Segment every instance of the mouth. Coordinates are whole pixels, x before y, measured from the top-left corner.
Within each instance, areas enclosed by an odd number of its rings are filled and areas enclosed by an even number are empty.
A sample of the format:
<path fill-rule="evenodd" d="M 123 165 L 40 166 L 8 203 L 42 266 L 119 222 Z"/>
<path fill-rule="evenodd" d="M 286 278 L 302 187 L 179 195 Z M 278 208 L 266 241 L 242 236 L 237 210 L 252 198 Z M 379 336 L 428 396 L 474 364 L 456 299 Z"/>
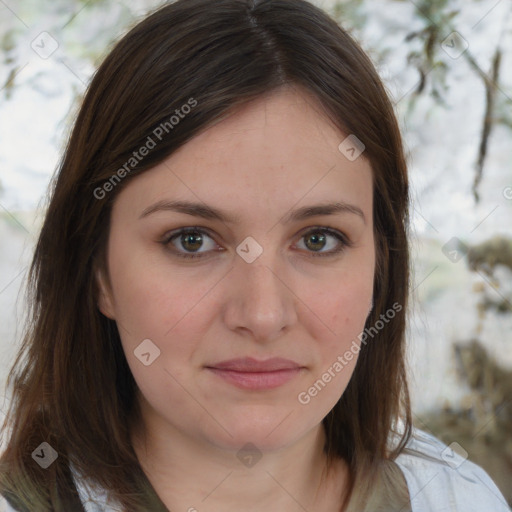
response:
<path fill-rule="evenodd" d="M 293 361 L 281 358 L 274 358 L 261 361 L 251 358 L 240 358 L 214 364 L 205 367 L 215 375 L 232 384 L 240 388 L 257 390 L 272 389 L 283 385 L 291 380 L 299 374 L 304 367 Z"/>

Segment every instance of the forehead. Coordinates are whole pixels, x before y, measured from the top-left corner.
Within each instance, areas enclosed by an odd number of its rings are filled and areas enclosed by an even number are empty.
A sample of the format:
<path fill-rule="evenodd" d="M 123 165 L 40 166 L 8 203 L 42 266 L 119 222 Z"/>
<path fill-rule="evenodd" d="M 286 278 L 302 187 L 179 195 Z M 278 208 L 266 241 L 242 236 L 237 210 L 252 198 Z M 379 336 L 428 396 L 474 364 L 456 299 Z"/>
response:
<path fill-rule="evenodd" d="M 202 132 L 193 139 L 195 158 L 215 159 L 221 161 L 236 160 L 238 154 L 243 155 L 263 153 L 268 160 L 272 155 L 274 164 L 284 163 L 289 164 L 290 160 L 307 158 L 323 160 L 329 162 L 329 153 L 336 149 L 343 135 L 330 121 L 318 100 L 305 90 L 290 85 L 283 87 L 243 105 L 220 122 Z M 189 153 L 190 147 L 180 150 L 184 153 Z"/>
<path fill-rule="evenodd" d="M 244 105 L 219 122 L 202 131 L 156 167 L 134 178 L 122 193 L 131 206 L 142 211 L 151 202 L 167 199 L 183 199 L 203 202 L 230 211 L 237 217 L 242 209 L 247 216 L 260 209 L 277 214 L 301 203 L 308 204 L 317 201 L 358 201 L 361 208 L 368 207 L 372 193 L 371 166 L 363 156 L 351 162 L 337 148 L 347 135 L 341 132 L 327 117 L 318 101 L 308 93 L 294 87 L 284 87 Z"/>

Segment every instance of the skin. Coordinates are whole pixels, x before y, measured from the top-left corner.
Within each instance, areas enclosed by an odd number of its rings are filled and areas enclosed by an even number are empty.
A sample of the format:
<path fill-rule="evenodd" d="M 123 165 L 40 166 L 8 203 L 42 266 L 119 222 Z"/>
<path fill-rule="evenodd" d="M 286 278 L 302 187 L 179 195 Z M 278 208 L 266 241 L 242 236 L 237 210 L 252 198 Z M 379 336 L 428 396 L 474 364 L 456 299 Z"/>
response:
<path fill-rule="evenodd" d="M 375 265 L 375 249 L 372 218 L 372 169 L 364 155 L 350 162 L 337 148 L 345 136 L 329 121 L 314 98 L 301 89 L 287 86 L 243 106 L 230 116 L 200 133 L 159 165 L 131 180 L 118 196 L 113 207 L 107 253 L 109 283 L 98 271 L 100 311 L 117 322 L 125 354 L 138 386 L 142 417 L 133 429 L 133 446 L 154 488 L 169 509 L 194 511 L 267 510 L 338 510 L 347 482 L 347 465 L 340 459 L 325 479 L 324 430 L 321 422 L 344 392 L 355 366 L 357 355 L 307 404 L 300 403 L 297 396 L 311 387 L 353 343 L 364 327 L 372 294 Z M 239 389 L 205 367 L 220 361 L 246 356 L 261 360 L 278 356 L 296 361 L 303 367 L 289 382 L 270 390 Z M 237 219 L 234 223 L 205 219 L 162 209 L 139 218 L 144 211 L 161 200 L 197 201 L 224 210 Z M 341 200 L 360 209 L 364 217 L 348 211 L 280 224 L 286 214 L 299 207 Z M 194 225 L 208 231 L 199 243 L 189 244 L 184 236 L 166 244 L 162 240 L 171 232 Z M 344 245 L 328 233 L 323 244 L 313 240 L 317 227 L 329 226 L 345 234 L 352 242 L 339 253 L 321 257 Z M 249 264 L 235 250 L 249 235 L 264 249 L 261 255 Z M 151 339 L 161 354 L 147 367 L 133 353 L 144 339 Z M 255 445 L 262 458 L 250 468 L 242 464 L 236 454 L 247 442 Z M 182 259 L 171 250 L 183 253 L 203 252 L 204 258 Z"/>

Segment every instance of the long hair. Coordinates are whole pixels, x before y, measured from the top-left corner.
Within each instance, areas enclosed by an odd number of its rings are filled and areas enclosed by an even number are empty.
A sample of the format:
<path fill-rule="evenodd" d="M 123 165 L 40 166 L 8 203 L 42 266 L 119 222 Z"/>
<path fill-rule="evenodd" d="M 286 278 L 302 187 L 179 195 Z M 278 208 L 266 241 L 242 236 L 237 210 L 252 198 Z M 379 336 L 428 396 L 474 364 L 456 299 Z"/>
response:
<path fill-rule="evenodd" d="M 47 210 L 30 269 L 27 294 L 29 314 L 22 345 L 7 382 L 14 395 L 8 417 L 9 437 L 0 460 L 0 492 L 21 510 L 65 511 L 77 497 L 70 479 L 69 466 L 104 488 L 129 511 L 147 510 L 147 497 L 139 485 L 144 476 L 131 443 L 129 422 L 138 412 L 135 396 L 136 385 L 125 358 L 115 322 L 100 314 L 97 305 L 98 290 L 94 276 L 98 269 L 105 271 L 105 247 L 108 239 L 111 208 L 116 196 L 132 178 L 160 163 L 198 133 L 229 115 L 239 106 L 289 83 L 313 93 L 342 134 L 354 134 L 365 144 L 365 155 L 372 167 L 376 267 L 374 283 L 374 306 L 365 326 L 371 327 L 395 304 L 402 306 L 372 341 L 363 345 L 352 377 L 340 400 L 323 420 L 327 440 L 324 448 L 330 462 L 341 456 L 349 464 L 353 494 L 365 498 L 383 460 L 393 460 L 403 448 L 411 433 L 411 417 L 404 361 L 404 340 L 409 280 L 408 223 L 408 179 L 400 133 L 392 105 L 370 59 L 348 33 L 323 11 L 304 0 L 180 0 L 164 5 L 135 26 L 118 41 L 97 70 L 87 90 L 52 186 Z M 42 441 L 50 444 L 58 454 L 56 461 L 44 470 L 30 456 Z M 133 153 L 161 131 L 163 137 L 143 159 L 134 159 Z M 387 439 L 401 421 L 398 444 L 391 450 Z M 176 109 L 189 104 L 187 115 L 177 117 Z"/>

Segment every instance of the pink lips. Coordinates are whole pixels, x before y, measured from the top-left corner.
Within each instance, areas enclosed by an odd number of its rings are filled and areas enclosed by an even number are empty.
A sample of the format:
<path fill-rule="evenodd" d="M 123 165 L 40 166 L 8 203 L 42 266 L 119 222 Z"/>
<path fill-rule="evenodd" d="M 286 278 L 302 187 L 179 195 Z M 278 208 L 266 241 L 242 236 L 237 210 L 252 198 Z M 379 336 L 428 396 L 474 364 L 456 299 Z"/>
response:
<path fill-rule="evenodd" d="M 302 367 L 297 363 L 293 361 L 281 358 L 273 358 L 261 361 L 251 358 L 239 358 L 217 363 L 206 368 L 212 372 L 227 381 L 239 387 L 247 389 L 271 389 L 282 385 L 289 381 L 300 372 Z"/>

